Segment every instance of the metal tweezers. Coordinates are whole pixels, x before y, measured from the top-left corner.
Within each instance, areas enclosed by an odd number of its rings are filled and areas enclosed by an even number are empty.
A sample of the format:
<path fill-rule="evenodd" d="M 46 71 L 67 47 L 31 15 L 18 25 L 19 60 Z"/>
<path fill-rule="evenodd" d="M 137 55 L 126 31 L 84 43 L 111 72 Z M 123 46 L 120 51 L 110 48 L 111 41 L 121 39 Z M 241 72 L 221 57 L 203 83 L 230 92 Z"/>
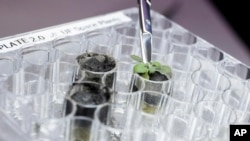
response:
<path fill-rule="evenodd" d="M 140 35 L 141 44 L 142 56 L 143 62 L 146 63 L 151 61 L 151 56 L 152 38 L 152 31 L 151 18 L 150 14 L 151 0 L 138 0 L 139 6 L 139 10 L 140 26 L 141 30 Z"/>

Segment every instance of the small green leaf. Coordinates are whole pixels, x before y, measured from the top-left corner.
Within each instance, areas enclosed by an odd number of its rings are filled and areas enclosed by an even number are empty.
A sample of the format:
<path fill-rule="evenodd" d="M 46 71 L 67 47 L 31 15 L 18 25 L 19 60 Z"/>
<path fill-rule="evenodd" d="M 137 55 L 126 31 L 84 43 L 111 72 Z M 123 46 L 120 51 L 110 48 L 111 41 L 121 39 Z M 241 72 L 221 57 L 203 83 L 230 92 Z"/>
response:
<path fill-rule="evenodd" d="M 171 74 L 171 68 L 170 67 L 166 65 L 162 65 L 160 69 L 158 71 L 163 74 Z"/>
<path fill-rule="evenodd" d="M 134 55 L 131 55 L 131 58 L 136 61 L 139 62 L 143 62 L 142 58 L 138 56 Z"/>
<path fill-rule="evenodd" d="M 136 64 L 133 69 L 134 73 L 145 73 L 149 70 L 148 69 L 145 64 L 141 63 L 140 64 Z"/>
<path fill-rule="evenodd" d="M 149 73 L 151 73 L 151 74 L 155 72 L 156 71 L 155 67 L 154 67 L 150 65 L 148 71 L 149 69 Z"/>
<path fill-rule="evenodd" d="M 149 76 L 148 73 L 143 73 L 141 76 L 144 78 L 149 80 Z"/>
<path fill-rule="evenodd" d="M 151 64 L 155 67 L 159 68 L 161 65 L 159 62 L 155 61 L 151 62 Z"/>

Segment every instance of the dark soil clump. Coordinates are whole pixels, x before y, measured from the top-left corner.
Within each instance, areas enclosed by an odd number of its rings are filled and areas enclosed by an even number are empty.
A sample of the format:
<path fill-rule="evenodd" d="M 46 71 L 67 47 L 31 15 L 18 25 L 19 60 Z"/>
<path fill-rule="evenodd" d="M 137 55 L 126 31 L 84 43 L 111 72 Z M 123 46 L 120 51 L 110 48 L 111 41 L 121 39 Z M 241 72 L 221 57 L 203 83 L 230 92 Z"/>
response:
<path fill-rule="evenodd" d="M 91 84 L 86 84 L 76 83 L 78 84 L 73 84 L 73 90 L 74 88 L 79 89 L 72 94 L 71 93 L 71 98 L 75 101 L 84 105 L 98 105 L 107 102 L 110 98 L 110 92 L 108 88 L 104 86 L 103 87 L 99 87 L 99 85 Z"/>
<path fill-rule="evenodd" d="M 167 76 L 160 73 L 161 72 L 156 71 L 155 73 L 151 74 L 149 74 L 149 76 L 150 80 L 155 81 L 164 81 L 168 80 L 168 77 Z"/>
<path fill-rule="evenodd" d="M 99 72 L 106 72 L 112 70 L 114 67 L 115 69 L 116 64 L 115 60 L 113 58 L 109 57 L 106 55 L 94 53 L 86 53 L 77 57 L 78 64 L 80 65 L 81 69 L 85 69 L 90 71 Z"/>

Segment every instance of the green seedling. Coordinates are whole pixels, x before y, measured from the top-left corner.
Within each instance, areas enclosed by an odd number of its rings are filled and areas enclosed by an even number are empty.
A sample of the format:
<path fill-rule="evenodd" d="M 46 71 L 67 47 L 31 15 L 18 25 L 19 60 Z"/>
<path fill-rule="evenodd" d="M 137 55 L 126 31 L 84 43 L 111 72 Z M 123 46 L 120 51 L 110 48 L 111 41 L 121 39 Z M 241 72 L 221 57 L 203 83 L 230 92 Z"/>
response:
<path fill-rule="evenodd" d="M 133 72 L 138 74 L 144 78 L 146 79 L 150 79 L 150 74 L 152 74 L 156 72 L 157 71 L 164 75 L 172 76 L 171 75 L 171 69 L 170 67 L 166 65 L 162 65 L 162 64 L 156 61 L 149 62 L 147 63 L 143 63 L 143 61 L 141 57 L 135 55 L 131 55 L 131 58 L 138 63 L 133 67 Z"/>

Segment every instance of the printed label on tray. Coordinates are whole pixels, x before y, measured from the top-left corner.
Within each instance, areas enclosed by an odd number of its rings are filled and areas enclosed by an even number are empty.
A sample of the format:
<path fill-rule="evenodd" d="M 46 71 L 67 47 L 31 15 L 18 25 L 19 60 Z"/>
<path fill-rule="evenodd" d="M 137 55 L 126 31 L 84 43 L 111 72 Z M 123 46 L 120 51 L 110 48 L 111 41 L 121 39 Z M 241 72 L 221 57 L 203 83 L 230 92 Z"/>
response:
<path fill-rule="evenodd" d="M 86 32 L 95 30 L 112 26 L 131 21 L 131 20 L 132 19 L 125 15 L 121 12 L 118 12 L 110 14 L 95 17 L 80 21 L 62 25 L 56 26 L 55 28 L 47 29 L 33 33 L 29 33 L 26 35 L 21 36 L 8 39 L 0 41 L 0 53 L 2 53 L 18 49 L 22 46 L 29 44 L 47 42 L 52 40 L 56 37 L 62 36 L 65 35 L 73 35 Z"/>

